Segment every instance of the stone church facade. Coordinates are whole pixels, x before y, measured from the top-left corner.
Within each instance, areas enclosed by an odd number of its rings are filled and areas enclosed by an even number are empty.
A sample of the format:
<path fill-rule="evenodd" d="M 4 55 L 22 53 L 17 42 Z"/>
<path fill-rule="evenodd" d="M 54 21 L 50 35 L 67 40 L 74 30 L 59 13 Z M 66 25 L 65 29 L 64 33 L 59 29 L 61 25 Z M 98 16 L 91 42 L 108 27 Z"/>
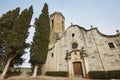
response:
<path fill-rule="evenodd" d="M 91 26 L 92 27 L 88 30 L 78 25 L 75 25 L 71 24 L 65 31 L 65 17 L 60 12 L 56 12 L 50 15 L 50 22 L 51 34 L 50 38 L 49 51 L 47 56 L 46 67 L 46 71 L 65 71 L 69 73 L 69 77 L 74 77 L 78 76 L 83 77 L 87 76 L 88 72 L 91 71 L 103 71 L 116 70 L 120 70 L 120 33 L 117 29 L 117 33 L 114 35 L 106 35 L 101 33 L 98 29 Z"/>

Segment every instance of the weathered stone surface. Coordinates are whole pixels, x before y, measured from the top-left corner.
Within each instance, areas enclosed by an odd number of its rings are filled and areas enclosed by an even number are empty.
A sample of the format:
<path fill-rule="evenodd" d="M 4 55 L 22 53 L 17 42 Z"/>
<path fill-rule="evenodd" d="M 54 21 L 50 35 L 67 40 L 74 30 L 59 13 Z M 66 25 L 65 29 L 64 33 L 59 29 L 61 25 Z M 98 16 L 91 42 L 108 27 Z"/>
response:
<path fill-rule="evenodd" d="M 83 76 L 87 76 L 85 75 L 88 74 L 89 71 L 95 71 L 106 70 L 104 71 L 111 70 L 120 70 L 120 34 L 112 35 L 105 35 L 99 32 L 97 28 L 92 28 L 88 30 L 84 29 L 84 28 L 77 25 L 71 25 L 64 33 L 64 29 L 62 24 L 61 21 L 64 21 L 64 17 L 60 13 L 56 13 L 50 17 L 50 22 L 51 20 L 55 20 L 54 23 L 54 28 L 50 27 L 52 28 L 52 33 L 54 34 L 50 35 L 55 37 L 50 39 L 52 42 L 50 45 L 46 63 L 46 71 L 67 71 L 69 72 L 69 76 L 73 77 L 74 75 L 73 63 L 76 62 L 81 62 L 83 74 Z M 83 57 L 80 55 L 83 50 L 84 47 L 85 52 L 88 56 L 87 57 Z M 77 48 L 73 49 L 72 46 L 73 43 L 77 43 L 78 44 Z M 112 42 L 115 47 L 116 48 L 109 48 L 111 47 L 107 44 L 110 43 Z M 65 60 L 67 52 L 70 56 L 70 59 L 66 59 Z M 58 34 L 58 38 L 56 38 L 56 34 Z M 51 25 L 52 27 L 52 22 Z"/>

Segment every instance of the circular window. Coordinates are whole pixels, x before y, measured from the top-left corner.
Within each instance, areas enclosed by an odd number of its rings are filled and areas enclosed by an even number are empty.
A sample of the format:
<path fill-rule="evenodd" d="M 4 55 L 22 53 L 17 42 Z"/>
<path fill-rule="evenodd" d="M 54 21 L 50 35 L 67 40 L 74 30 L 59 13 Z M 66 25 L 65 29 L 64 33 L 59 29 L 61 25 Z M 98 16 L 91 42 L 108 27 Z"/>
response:
<path fill-rule="evenodd" d="M 77 43 L 73 43 L 72 46 L 73 49 L 75 49 L 79 46 L 78 45 Z"/>

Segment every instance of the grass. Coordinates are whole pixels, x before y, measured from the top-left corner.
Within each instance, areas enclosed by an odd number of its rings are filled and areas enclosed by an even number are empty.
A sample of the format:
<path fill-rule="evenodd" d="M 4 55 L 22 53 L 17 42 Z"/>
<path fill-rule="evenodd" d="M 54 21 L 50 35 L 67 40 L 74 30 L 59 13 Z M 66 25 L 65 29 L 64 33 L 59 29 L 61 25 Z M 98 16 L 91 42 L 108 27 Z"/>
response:
<path fill-rule="evenodd" d="M 21 73 L 31 73 L 32 72 L 31 68 L 10 68 L 9 67 L 8 72 L 19 72 L 19 69 Z M 1 73 L 2 73 L 1 69 L 0 72 Z"/>
<path fill-rule="evenodd" d="M 31 72 L 31 68 L 20 68 L 21 70 L 21 72 L 26 73 L 30 73 Z"/>

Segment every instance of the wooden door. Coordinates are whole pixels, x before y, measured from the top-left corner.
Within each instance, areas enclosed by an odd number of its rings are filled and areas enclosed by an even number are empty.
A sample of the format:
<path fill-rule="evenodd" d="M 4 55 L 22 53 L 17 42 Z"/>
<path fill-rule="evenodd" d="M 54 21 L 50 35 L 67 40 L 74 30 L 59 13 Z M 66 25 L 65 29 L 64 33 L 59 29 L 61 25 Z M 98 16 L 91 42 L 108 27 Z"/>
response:
<path fill-rule="evenodd" d="M 81 62 L 74 62 L 73 65 L 74 72 L 74 76 L 83 77 L 83 73 L 82 66 Z"/>

